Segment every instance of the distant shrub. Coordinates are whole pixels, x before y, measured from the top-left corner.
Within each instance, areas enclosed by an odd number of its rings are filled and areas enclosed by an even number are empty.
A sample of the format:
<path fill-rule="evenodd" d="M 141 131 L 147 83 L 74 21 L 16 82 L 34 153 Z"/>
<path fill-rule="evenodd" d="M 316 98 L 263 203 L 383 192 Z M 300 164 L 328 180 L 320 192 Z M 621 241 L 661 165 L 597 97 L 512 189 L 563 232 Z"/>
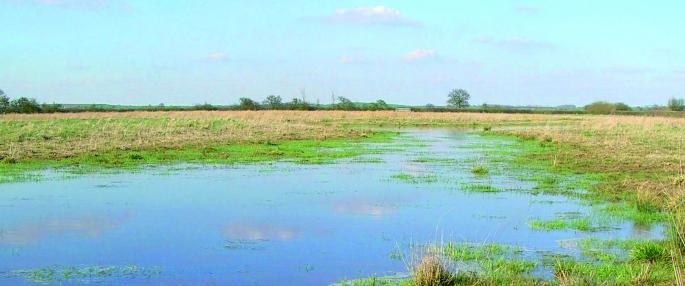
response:
<path fill-rule="evenodd" d="M 618 111 L 630 111 L 633 109 L 630 106 L 624 103 L 619 102 L 614 104 L 615 106 L 615 110 Z"/>
<path fill-rule="evenodd" d="M 280 96 L 272 95 L 270 95 L 264 100 L 263 105 L 270 109 L 277 109 L 281 108 L 283 104 L 282 99 Z"/>
<path fill-rule="evenodd" d="M 350 100 L 344 97 L 338 97 L 338 99 L 336 99 L 340 102 L 337 104 L 336 103 L 336 108 L 342 110 L 352 110 L 356 109 L 356 107 L 354 103 Z"/>
<path fill-rule="evenodd" d="M 585 110 L 589 113 L 594 114 L 610 114 L 614 113 L 617 109 L 616 110 L 616 105 L 613 103 L 602 101 L 598 101 L 585 106 Z"/>
<path fill-rule="evenodd" d="M 1 89 L 0 91 L 0 114 L 9 112 L 10 102 L 10 100 L 8 96 L 7 97 Z"/>
<path fill-rule="evenodd" d="M 371 103 L 368 109 L 371 110 L 385 110 L 390 109 L 390 108 L 384 100 L 380 99 L 375 102 L 376 103 Z"/>
<path fill-rule="evenodd" d="M 681 111 L 685 110 L 685 100 L 683 99 L 671 98 L 668 102 L 668 106 L 670 110 L 675 111 Z"/>
<path fill-rule="evenodd" d="M 41 107 L 41 111 L 44 113 L 54 113 L 61 112 L 63 109 L 61 104 L 54 103 L 52 104 L 42 104 Z"/>
<path fill-rule="evenodd" d="M 203 103 L 205 104 L 199 104 L 194 106 L 193 109 L 196 110 L 207 110 L 209 111 L 218 110 L 218 107 L 212 105 L 208 103 Z"/>
<path fill-rule="evenodd" d="M 41 106 L 37 103 L 35 99 L 31 99 L 24 97 L 19 98 L 11 101 L 9 109 L 10 112 L 19 113 L 36 113 L 41 112 Z"/>
<path fill-rule="evenodd" d="M 258 110 L 259 106 L 258 103 L 253 100 L 249 98 L 244 98 L 244 97 L 239 99 L 240 103 L 239 104 L 239 109 L 244 110 Z"/>
<path fill-rule="evenodd" d="M 293 98 L 291 102 L 288 104 L 289 109 L 294 110 L 309 110 L 314 108 L 308 103 L 305 100 L 297 98 Z"/>

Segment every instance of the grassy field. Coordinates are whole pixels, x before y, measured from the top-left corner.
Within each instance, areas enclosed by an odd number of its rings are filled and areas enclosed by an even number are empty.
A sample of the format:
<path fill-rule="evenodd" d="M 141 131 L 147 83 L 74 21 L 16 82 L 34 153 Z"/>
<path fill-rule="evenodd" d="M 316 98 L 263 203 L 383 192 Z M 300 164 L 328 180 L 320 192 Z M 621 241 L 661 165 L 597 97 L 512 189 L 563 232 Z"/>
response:
<path fill-rule="evenodd" d="M 346 138 L 362 138 L 373 133 L 368 127 L 445 126 L 457 126 L 462 127 L 537 124 L 561 124 L 577 121 L 581 117 L 563 116 L 488 114 L 447 114 L 381 112 L 304 111 L 190 111 L 182 112 L 77 113 L 73 114 L 5 115 L 0 115 L 0 159 L 7 161 L 46 160 L 68 158 L 79 155 L 126 150 L 151 150 L 197 148 L 229 144 L 271 142 L 303 139 L 322 140 Z"/>
<path fill-rule="evenodd" d="M 630 245 L 628 251 L 637 253 L 635 258 L 601 261 L 595 264 L 571 260 L 558 260 L 554 265 L 556 276 L 552 283 L 564 285 L 591 285 L 600 284 L 685 285 L 683 274 L 685 244 L 685 118 L 618 116 L 502 114 L 311 111 L 243 111 L 191 111 L 185 112 L 154 112 L 11 115 L 0 116 L 0 171 L 5 174 L 5 181 L 20 179 L 24 171 L 53 166 L 86 164 L 98 166 L 125 166 L 141 164 L 186 161 L 219 162 L 237 162 L 291 158 L 313 163 L 324 162 L 326 158 L 353 156 L 364 151 L 357 148 L 341 148 L 365 140 L 385 140 L 397 134 L 376 128 L 419 127 L 450 127 L 473 128 L 487 136 L 514 137 L 519 143 L 512 163 L 524 166 L 536 166 L 557 172 L 593 175 L 602 179 L 588 187 L 590 193 L 583 198 L 592 201 L 624 202 L 626 208 L 613 211 L 621 212 L 632 211 L 627 217 L 663 212 L 670 227 L 667 239 L 655 245 Z M 501 283 L 543 283 L 514 273 L 509 280 L 499 277 L 460 277 L 465 284 L 495 285 Z M 590 227 L 582 219 L 575 223 L 532 222 L 541 229 Z M 387 285 L 387 281 L 373 279 L 350 283 L 354 285 Z M 518 267 L 506 261 L 493 261 L 502 267 Z M 335 152 L 320 152 L 322 147 L 334 147 Z M 406 175 L 398 174 L 397 179 L 410 180 Z M 554 184 L 546 178 L 541 178 L 541 183 Z M 487 170 L 473 170 L 486 174 Z"/>

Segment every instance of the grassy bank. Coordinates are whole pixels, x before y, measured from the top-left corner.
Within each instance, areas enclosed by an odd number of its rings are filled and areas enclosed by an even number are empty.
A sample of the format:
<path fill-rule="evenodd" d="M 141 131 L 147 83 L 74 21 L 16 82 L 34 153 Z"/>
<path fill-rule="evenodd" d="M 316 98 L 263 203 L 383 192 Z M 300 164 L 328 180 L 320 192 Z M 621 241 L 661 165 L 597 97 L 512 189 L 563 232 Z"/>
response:
<path fill-rule="evenodd" d="M 151 150 L 196 148 L 228 144 L 268 142 L 290 140 L 323 140 L 341 138 L 360 138 L 370 134 L 368 127 L 446 126 L 457 127 L 545 124 L 556 125 L 583 120 L 581 116 L 556 116 L 500 114 L 447 114 L 380 112 L 307 111 L 193 111 L 189 112 L 154 112 L 102 113 L 12 115 L 0 115 L 0 160 L 15 162 L 40 159 L 63 159 L 84 154 L 93 154 L 118 150 Z"/>
<path fill-rule="evenodd" d="M 559 128 L 538 127 L 503 130 L 493 133 L 519 138 L 519 152 L 513 156 L 513 165 L 542 168 L 559 173 L 592 175 L 597 180 L 584 186 L 589 192 L 578 195 L 591 202 L 616 202 L 613 206 L 600 210 L 611 216 L 619 216 L 639 224 L 661 221 L 670 226 L 665 240 L 646 244 L 633 244 L 623 251 L 632 255 L 627 259 L 606 259 L 614 256 L 605 250 L 595 252 L 606 258 L 593 261 L 560 260 L 555 266 L 556 281 L 563 285 L 593 285 L 597 284 L 642 285 L 683 285 L 683 274 L 685 246 L 685 161 L 685 120 L 679 119 L 599 116 Z M 531 226 L 543 229 L 567 228 L 587 231 L 599 226 L 593 226 L 588 218 L 575 218 L 531 222 Z M 545 178 L 538 178 L 544 187 Z M 558 190 L 553 183 L 551 190 Z"/>
<path fill-rule="evenodd" d="M 304 163 L 322 163 L 337 158 L 354 156 L 369 150 L 351 147 L 354 143 L 388 139 L 393 133 L 376 131 L 369 127 L 444 126 L 472 127 L 477 126 L 538 124 L 542 122 L 556 125 L 579 120 L 579 117 L 548 116 L 536 115 L 427 114 L 384 112 L 297 111 L 190 111 L 182 112 L 79 113 L 73 114 L 0 115 L 0 183 L 35 178 L 29 171 L 52 167 L 68 167 L 74 172 L 83 172 L 100 167 L 128 168 L 148 164 L 183 162 L 223 163 L 252 162 L 287 158 Z"/>

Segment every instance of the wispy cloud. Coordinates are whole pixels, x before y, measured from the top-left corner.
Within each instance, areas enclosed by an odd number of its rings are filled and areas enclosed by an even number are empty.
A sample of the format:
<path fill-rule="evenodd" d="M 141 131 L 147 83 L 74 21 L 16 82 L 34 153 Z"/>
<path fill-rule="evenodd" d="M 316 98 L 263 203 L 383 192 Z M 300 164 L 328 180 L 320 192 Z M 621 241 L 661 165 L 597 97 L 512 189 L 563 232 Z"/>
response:
<path fill-rule="evenodd" d="M 540 8 L 535 6 L 529 5 L 525 5 L 519 4 L 521 5 L 514 5 L 512 9 L 516 12 L 517 12 L 530 15 L 538 14 L 540 10 Z"/>
<path fill-rule="evenodd" d="M 607 71 L 614 74 L 635 75 L 645 74 L 654 71 L 654 69 L 649 67 L 644 66 L 628 65 L 616 65 L 608 68 L 607 67 Z"/>
<path fill-rule="evenodd" d="M 123 5 L 120 1 L 114 0 L 16 0 L 13 2 L 19 3 L 39 5 L 66 8 L 89 9 L 98 9 L 107 7 L 111 7 L 116 5 L 120 6 Z"/>
<path fill-rule="evenodd" d="M 213 61 L 215 62 L 228 60 L 229 58 L 228 54 L 224 52 L 218 51 L 214 52 L 213 52 L 205 56 L 204 59 L 208 61 Z"/>
<path fill-rule="evenodd" d="M 403 59 L 406 61 L 414 61 L 422 59 L 431 58 L 437 57 L 437 53 L 435 49 L 430 49 L 420 48 L 410 51 L 403 55 Z"/>
<path fill-rule="evenodd" d="M 343 55 L 345 56 L 341 56 L 338 60 L 340 64 L 355 64 L 367 62 L 367 59 L 361 56 L 347 55 Z"/>
<path fill-rule="evenodd" d="M 488 37 L 482 37 L 478 39 L 477 38 L 477 42 L 482 44 L 487 45 L 498 48 L 506 49 L 511 51 L 524 52 L 528 52 L 550 50 L 554 49 L 554 45 L 544 42 L 537 41 L 524 37 L 514 37 L 499 39 Z"/>
<path fill-rule="evenodd" d="M 422 25 L 418 21 L 405 17 L 399 10 L 384 6 L 380 6 L 348 8 L 344 8 L 336 9 L 333 14 L 322 19 L 328 22 L 340 23 L 363 24 L 386 25 L 411 26 L 418 26 Z"/>

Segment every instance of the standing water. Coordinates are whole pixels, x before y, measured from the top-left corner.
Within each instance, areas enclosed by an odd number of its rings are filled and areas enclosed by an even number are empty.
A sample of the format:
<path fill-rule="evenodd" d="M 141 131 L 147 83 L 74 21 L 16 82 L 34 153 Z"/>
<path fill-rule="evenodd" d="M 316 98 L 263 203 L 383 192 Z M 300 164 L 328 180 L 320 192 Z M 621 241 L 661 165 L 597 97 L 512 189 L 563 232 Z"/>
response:
<path fill-rule="evenodd" d="M 335 164 L 305 165 L 288 162 L 240 165 L 151 167 L 139 172 L 80 176 L 67 179 L 51 179 L 0 185 L 0 285 L 103 283 L 107 284 L 274 285 L 325 285 L 342 280 L 377 275 L 392 275 L 406 272 L 406 264 L 394 254 L 405 250 L 408 244 L 435 241 L 494 242 L 519 246 L 527 250 L 567 253 L 573 251 L 560 246 L 560 241 L 588 236 L 626 238 L 638 236 L 659 236 L 660 228 L 642 229 L 623 222 L 610 229 L 592 233 L 532 230 L 528 224 L 532 218 L 554 218 L 556 214 L 573 212 L 588 213 L 592 208 L 573 198 L 525 192 L 535 186 L 513 170 L 485 175 L 472 171 L 475 165 L 487 164 L 484 150 L 496 140 L 457 130 L 432 129 L 407 131 L 393 142 L 371 145 L 384 152 L 339 161 Z M 477 192 L 476 188 L 504 190 L 497 192 Z"/>

